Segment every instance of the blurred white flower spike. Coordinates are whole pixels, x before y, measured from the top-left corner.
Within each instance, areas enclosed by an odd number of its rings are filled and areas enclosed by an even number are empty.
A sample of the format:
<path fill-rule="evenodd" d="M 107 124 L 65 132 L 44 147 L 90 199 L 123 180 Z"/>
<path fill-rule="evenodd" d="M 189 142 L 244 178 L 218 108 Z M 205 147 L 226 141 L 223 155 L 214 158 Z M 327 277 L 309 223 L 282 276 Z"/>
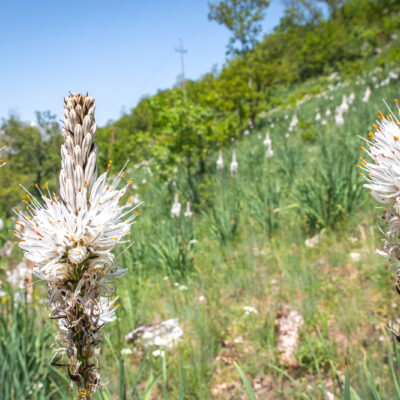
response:
<path fill-rule="evenodd" d="M 179 197 L 178 193 L 175 193 L 174 200 L 174 201 L 172 205 L 171 212 L 171 216 L 176 218 L 180 216 L 181 208 L 181 204 L 179 201 Z"/>
<path fill-rule="evenodd" d="M 187 202 L 185 214 L 184 212 L 184 215 L 186 218 L 190 218 L 194 215 L 193 214 L 190 208 L 190 202 Z"/>
<path fill-rule="evenodd" d="M 238 167 L 238 163 L 236 157 L 236 152 L 234 149 L 232 155 L 232 160 L 230 166 L 230 170 L 231 176 L 233 176 L 237 173 Z"/>
<path fill-rule="evenodd" d="M 340 106 L 340 110 L 342 114 L 343 114 L 349 110 L 349 106 L 347 102 L 347 97 L 344 95 L 343 94 L 342 101 L 342 102 Z"/>
<path fill-rule="evenodd" d="M 340 127 L 344 125 L 344 121 L 343 112 L 342 108 L 339 106 L 336 110 L 335 116 L 335 120 L 336 126 Z"/>
<path fill-rule="evenodd" d="M 270 158 L 272 157 L 274 153 L 272 149 L 272 141 L 270 138 L 269 132 L 267 132 L 266 137 L 263 143 L 266 148 L 266 155 L 265 153 L 266 158 Z"/>
<path fill-rule="evenodd" d="M 269 132 L 267 132 L 265 138 L 263 142 L 264 146 L 268 148 L 269 147 L 270 147 L 272 143 L 271 141 Z"/>
<path fill-rule="evenodd" d="M 65 101 L 63 134 L 65 142 L 61 147 L 60 195 L 50 191 L 47 184 L 44 191 L 36 184 L 41 201 L 26 190 L 26 212 L 16 209 L 15 235 L 18 239 L 17 243 L 25 253 L 25 257 L 34 264 L 33 272 L 48 284 L 48 304 L 51 319 L 59 319 L 64 329 L 57 337 L 57 342 L 60 346 L 55 352 L 54 357 L 67 355 L 69 359 L 68 369 L 72 384 L 78 385 L 79 399 L 87 399 L 101 384 L 98 369 L 94 360 L 95 346 L 101 343 L 101 327 L 115 319 L 112 295 L 115 290 L 114 279 L 126 274 L 126 270 L 114 263 L 113 251 L 121 244 L 129 242 L 127 238 L 138 211 L 130 200 L 123 204 L 123 199 L 132 180 L 128 180 L 118 189 L 125 176 L 122 169 L 111 184 L 107 184 L 107 177 L 113 161 L 108 163 L 108 171 L 97 177 L 97 145 L 94 141 L 96 134 L 96 125 L 94 117 L 95 103 L 92 97 L 72 93 Z"/>
<path fill-rule="evenodd" d="M 216 165 L 218 171 L 222 171 L 222 170 L 224 166 L 223 158 L 222 153 L 221 149 L 220 151 L 219 149 L 219 155 L 217 160 Z"/>
<path fill-rule="evenodd" d="M 294 114 L 289 126 L 289 132 L 293 131 L 293 129 L 297 126 L 298 122 L 297 114 Z"/>
<path fill-rule="evenodd" d="M 367 86 L 367 87 L 362 100 L 365 103 L 367 103 L 369 100 L 371 93 L 371 91 L 370 86 Z"/>

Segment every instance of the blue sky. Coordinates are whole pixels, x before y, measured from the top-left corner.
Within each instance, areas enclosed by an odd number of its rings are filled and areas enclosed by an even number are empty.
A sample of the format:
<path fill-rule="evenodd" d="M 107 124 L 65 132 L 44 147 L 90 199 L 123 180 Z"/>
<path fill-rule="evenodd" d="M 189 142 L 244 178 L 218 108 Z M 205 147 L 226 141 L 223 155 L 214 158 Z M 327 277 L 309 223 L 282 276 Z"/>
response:
<path fill-rule="evenodd" d="M 185 71 L 188 78 L 195 79 L 207 72 L 216 64 L 222 66 L 230 33 L 227 29 L 207 19 L 208 0 L 87 0 L 83 1 L 67 0 L 0 0 L 0 118 L 6 118 L 10 112 L 16 112 L 24 121 L 34 120 L 34 111 L 49 110 L 61 117 L 63 109 L 63 97 L 70 92 L 87 92 L 96 98 L 96 118 L 99 125 L 104 125 L 109 119 L 118 119 L 123 111 L 128 112 L 143 95 L 156 93 L 157 89 L 170 87 L 175 83 L 180 70 L 179 54 L 174 50 L 179 44 L 179 38 L 183 39 L 184 46 L 188 51 L 185 55 Z M 280 0 L 274 0 L 268 10 L 263 26 L 264 32 L 269 32 L 278 23 L 283 11 Z"/>

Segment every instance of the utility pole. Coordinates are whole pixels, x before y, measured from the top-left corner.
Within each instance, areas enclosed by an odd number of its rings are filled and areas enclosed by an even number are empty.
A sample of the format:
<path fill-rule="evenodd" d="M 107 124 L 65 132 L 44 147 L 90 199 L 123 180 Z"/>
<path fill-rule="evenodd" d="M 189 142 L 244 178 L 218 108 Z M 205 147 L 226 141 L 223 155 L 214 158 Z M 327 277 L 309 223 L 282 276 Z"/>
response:
<path fill-rule="evenodd" d="M 182 82 L 183 90 L 186 90 L 186 84 L 184 70 L 184 53 L 187 53 L 187 50 L 183 48 L 183 42 L 181 38 L 180 40 L 180 45 L 178 49 L 176 46 L 175 51 L 176 51 L 180 53 L 181 64 L 181 68 Z"/>

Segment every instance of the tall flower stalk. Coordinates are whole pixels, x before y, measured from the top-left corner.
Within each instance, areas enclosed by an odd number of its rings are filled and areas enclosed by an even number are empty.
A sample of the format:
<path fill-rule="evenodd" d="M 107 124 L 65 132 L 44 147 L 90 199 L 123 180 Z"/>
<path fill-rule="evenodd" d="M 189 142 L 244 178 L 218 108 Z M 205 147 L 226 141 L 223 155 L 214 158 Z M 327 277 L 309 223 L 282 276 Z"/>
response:
<path fill-rule="evenodd" d="M 102 387 L 99 369 L 96 358 L 102 338 L 101 327 L 115 319 L 115 279 L 125 274 L 126 270 L 115 264 L 113 252 L 118 245 L 127 241 L 136 212 L 129 201 L 123 205 L 122 199 L 131 181 L 127 181 L 120 190 L 119 185 L 125 174 L 122 170 L 111 184 L 106 183 L 108 171 L 97 177 L 97 145 L 94 140 L 96 135 L 96 125 L 94 117 L 95 103 L 92 97 L 74 94 L 64 99 L 65 103 L 63 135 L 64 143 L 61 147 L 62 164 L 59 177 L 60 189 L 59 197 L 47 188 L 44 192 L 36 185 L 41 201 L 27 191 L 26 211 L 15 210 L 17 216 L 15 236 L 19 238 L 18 244 L 24 252 L 26 258 L 34 263 L 34 273 L 41 279 L 47 282 L 48 305 L 51 319 L 58 320 L 59 330 L 56 339 L 56 348 L 52 361 L 54 365 L 67 367 L 72 386 L 77 385 L 79 400 L 88 399 L 97 389 Z"/>
<path fill-rule="evenodd" d="M 367 182 L 364 186 L 370 190 L 373 197 L 385 207 L 381 217 L 385 225 L 382 230 L 384 234 L 384 248 L 376 251 L 384 257 L 393 257 L 400 261 L 400 141 L 400 109 L 398 101 L 396 99 L 397 115 L 392 112 L 386 115 L 379 111 L 379 118 L 376 122 L 372 124 L 373 130 L 368 133 L 369 139 L 364 139 L 366 147 L 361 146 L 361 149 L 369 156 L 369 160 L 361 157 L 361 163 L 357 166 L 367 172 L 365 175 Z M 396 271 L 397 280 L 396 285 L 397 292 L 400 294 L 400 266 Z M 400 335 L 395 333 L 397 340 L 400 341 Z"/>

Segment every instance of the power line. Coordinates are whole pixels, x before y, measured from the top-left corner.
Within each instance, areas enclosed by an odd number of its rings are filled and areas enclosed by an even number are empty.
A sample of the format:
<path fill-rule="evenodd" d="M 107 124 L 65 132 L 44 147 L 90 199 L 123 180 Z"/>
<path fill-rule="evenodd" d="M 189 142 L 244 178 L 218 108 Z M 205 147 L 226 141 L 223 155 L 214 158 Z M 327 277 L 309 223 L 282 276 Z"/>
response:
<path fill-rule="evenodd" d="M 175 51 L 180 53 L 181 64 L 181 68 L 182 82 L 183 90 L 186 90 L 186 85 L 184 69 L 184 53 L 187 53 L 188 50 L 183 48 L 183 42 L 181 38 L 180 41 L 180 45 L 178 49 L 176 46 Z"/>

